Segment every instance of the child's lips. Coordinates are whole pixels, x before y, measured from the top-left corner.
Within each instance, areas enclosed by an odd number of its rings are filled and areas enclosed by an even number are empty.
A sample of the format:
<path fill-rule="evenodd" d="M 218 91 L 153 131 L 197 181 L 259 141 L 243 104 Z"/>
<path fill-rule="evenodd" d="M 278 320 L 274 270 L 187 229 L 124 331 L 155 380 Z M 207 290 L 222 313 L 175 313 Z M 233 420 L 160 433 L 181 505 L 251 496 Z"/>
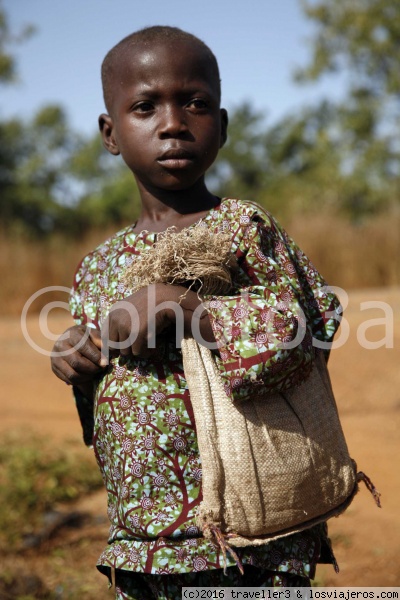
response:
<path fill-rule="evenodd" d="M 192 164 L 194 158 L 193 154 L 182 148 L 176 149 L 177 148 L 172 148 L 167 150 L 156 159 L 164 167 L 170 169 L 179 169 L 184 168 Z"/>

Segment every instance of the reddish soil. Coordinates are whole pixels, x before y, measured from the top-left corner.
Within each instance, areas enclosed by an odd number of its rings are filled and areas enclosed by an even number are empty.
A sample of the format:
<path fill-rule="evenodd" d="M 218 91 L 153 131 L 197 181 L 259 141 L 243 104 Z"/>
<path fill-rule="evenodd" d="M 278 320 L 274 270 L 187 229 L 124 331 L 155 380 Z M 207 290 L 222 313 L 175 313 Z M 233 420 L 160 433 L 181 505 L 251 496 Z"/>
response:
<path fill-rule="evenodd" d="M 320 585 L 339 586 L 400 586 L 400 512 L 398 508 L 400 497 L 400 470 L 396 462 L 400 448 L 400 288 L 352 292 L 345 316 L 349 326 L 349 340 L 331 353 L 330 371 L 344 430 L 351 454 L 357 462 L 359 469 L 367 473 L 382 494 L 382 509 L 378 509 L 364 485 L 345 515 L 331 521 L 329 527 L 340 570 L 337 576 L 331 566 L 321 566 L 317 571 L 317 581 Z M 24 339 L 18 318 L 2 318 L 0 322 L 0 373 L 2 384 L 2 415 L 0 431 L 15 429 L 42 433 L 59 445 L 66 440 L 81 440 L 80 428 L 69 388 L 57 380 L 50 371 L 49 358 L 32 349 Z M 63 590 L 59 598 L 76 598 L 67 592 L 79 581 L 82 598 L 101 600 L 112 597 L 106 588 L 104 577 L 97 573 L 94 564 L 104 545 L 107 535 L 104 492 L 100 492 L 78 503 L 74 508 L 89 515 L 79 528 L 60 529 L 57 536 L 33 552 L 3 560 L 10 566 L 9 560 L 23 572 L 38 573 L 48 588 Z M 38 315 L 28 318 L 28 331 L 36 343 L 48 350 L 53 346 L 40 332 Z M 52 314 L 49 327 L 57 335 L 71 324 L 69 317 L 61 314 Z M 366 324 L 370 326 L 364 334 L 369 342 L 379 342 L 387 333 L 387 347 L 368 349 L 361 346 L 363 328 Z M 374 301 L 374 306 L 361 304 Z M 82 452 L 92 452 L 82 447 Z"/>

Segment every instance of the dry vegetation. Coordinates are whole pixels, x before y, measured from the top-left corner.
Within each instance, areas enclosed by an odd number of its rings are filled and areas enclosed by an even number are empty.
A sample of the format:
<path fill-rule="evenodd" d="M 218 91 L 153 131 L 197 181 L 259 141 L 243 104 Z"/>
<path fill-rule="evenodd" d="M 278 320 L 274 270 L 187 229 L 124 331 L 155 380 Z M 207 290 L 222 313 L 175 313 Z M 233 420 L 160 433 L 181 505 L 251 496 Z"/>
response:
<path fill-rule="evenodd" d="M 313 261 L 329 283 L 347 289 L 400 285 L 400 263 L 396 258 L 400 253 L 400 214 L 383 215 L 360 224 L 351 224 L 338 216 L 327 214 L 321 214 L 292 218 L 289 222 L 284 224 L 290 234 Z M 84 255 L 112 233 L 113 229 L 88 232 L 80 241 L 57 236 L 41 241 L 26 240 L 22 237 L 11 237 L 3 233 L 0 237 L 0 268 L 2 275 L 2 284 L 0 290 L 0 299 L 3 314 L 19 315 L 28 298 L 38 290 L 47 286 L 70 286 L 77 263 Z M 34 305 L 39 309 L 47 302 L 60 296 L 47 294 Z"/>
<path fill-rule="evenodd" d="M 359 224 L 352 224 L 334 215 L 324 214 L 294 219 L 289 224 L 287 228 L 290 234 L 313 261 L 318 269 L 330 284 L 339 286 L 347 290 L 354 289 L 394 286 L 400 284 L 400 263 L 398 259 L 400 252 L 400 215 L 393 212 L 379 216 Z"/>
<path fill-rule="evenodd" d="M 2 274 L 2 284 L 0 290 L 0 299 L 3 314 L 19 315 L 25 303 L 32 294 L 41 289 L 48 286 L 71 286 L 74 272 L 80 259 L 104 239 L 111 235 L 112 231 L 103 231 L 89 232 L 82 240 L 74 240 L 66 237 L 56 236 L 50 237 L 40 241 L 27 239 L 23 236 L 17 236 L 11 237 L 6 234 L 0 234 L 0 270 Z M 47 294 L 44 298 L 36 303 L 35 307 L 39 309 L 47 302 L 56 297 L 56 294 Z M 62 299 L 66 299 L 64 294 Z"/>

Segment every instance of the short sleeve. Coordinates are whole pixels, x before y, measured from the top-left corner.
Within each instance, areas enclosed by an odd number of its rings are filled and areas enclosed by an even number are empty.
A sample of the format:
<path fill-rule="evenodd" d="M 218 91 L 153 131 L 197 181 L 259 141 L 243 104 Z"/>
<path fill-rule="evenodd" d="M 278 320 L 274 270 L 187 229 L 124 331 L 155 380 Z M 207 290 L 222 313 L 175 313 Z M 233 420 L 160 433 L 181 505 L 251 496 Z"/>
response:
<path fill-rule="evenodd" d="M 84 258 L 80 263 L 75 273 L 70 296 L 70 310 L 75 323 L 79 325 L 86 325 L 90 327 L 99 328 L 99 298 L 95 284 L 97 276 L 96 271 L 97 262 L 93 252 Z"/>
<path fill-rule="evenodd" d="M 310 373 L 314 358 L 314 339 L 331 341 L 339 322 L 337 316 L 338 300 L 327 288 L 324 280 L 294 243 L 269 215 L 255 213 L 235 251 L 239 267 L 239 281 L 234 294 L 227 296 L 213 296 L 205 299 L 205 305 L 209 313 L 213 330 L 220 354 L 216 358 L 226 391 L 235 400 L 244 400 L 255 394 L 282 390 L 295 386 L 304 380 Z M 330 316 L 333 311 L 335 318 Z"/>

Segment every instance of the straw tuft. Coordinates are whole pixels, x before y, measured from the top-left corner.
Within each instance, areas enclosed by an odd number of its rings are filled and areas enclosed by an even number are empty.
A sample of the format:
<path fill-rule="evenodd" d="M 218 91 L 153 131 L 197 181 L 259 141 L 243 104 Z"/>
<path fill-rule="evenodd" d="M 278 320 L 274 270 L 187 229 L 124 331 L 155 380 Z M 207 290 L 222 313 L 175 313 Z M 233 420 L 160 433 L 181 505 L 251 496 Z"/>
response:
<path fill-rule="evenodd" d="M 125 270 L 123 277 L 123 281 L 133 293 L 145 286 L 156 283 L 165 283 L 185 286 L 204 295 L 211 294 L 227 294 L 232 286 L 232 271 L 236 264 L 236 259 L 231 253 L 231 234 L 219 233 L 213 233 L 207 228 L 199 226 L 177 232 L 175 227 L 168 228 L 165 232 L 160 233 L 155 244 L 144 253 Z"/>

